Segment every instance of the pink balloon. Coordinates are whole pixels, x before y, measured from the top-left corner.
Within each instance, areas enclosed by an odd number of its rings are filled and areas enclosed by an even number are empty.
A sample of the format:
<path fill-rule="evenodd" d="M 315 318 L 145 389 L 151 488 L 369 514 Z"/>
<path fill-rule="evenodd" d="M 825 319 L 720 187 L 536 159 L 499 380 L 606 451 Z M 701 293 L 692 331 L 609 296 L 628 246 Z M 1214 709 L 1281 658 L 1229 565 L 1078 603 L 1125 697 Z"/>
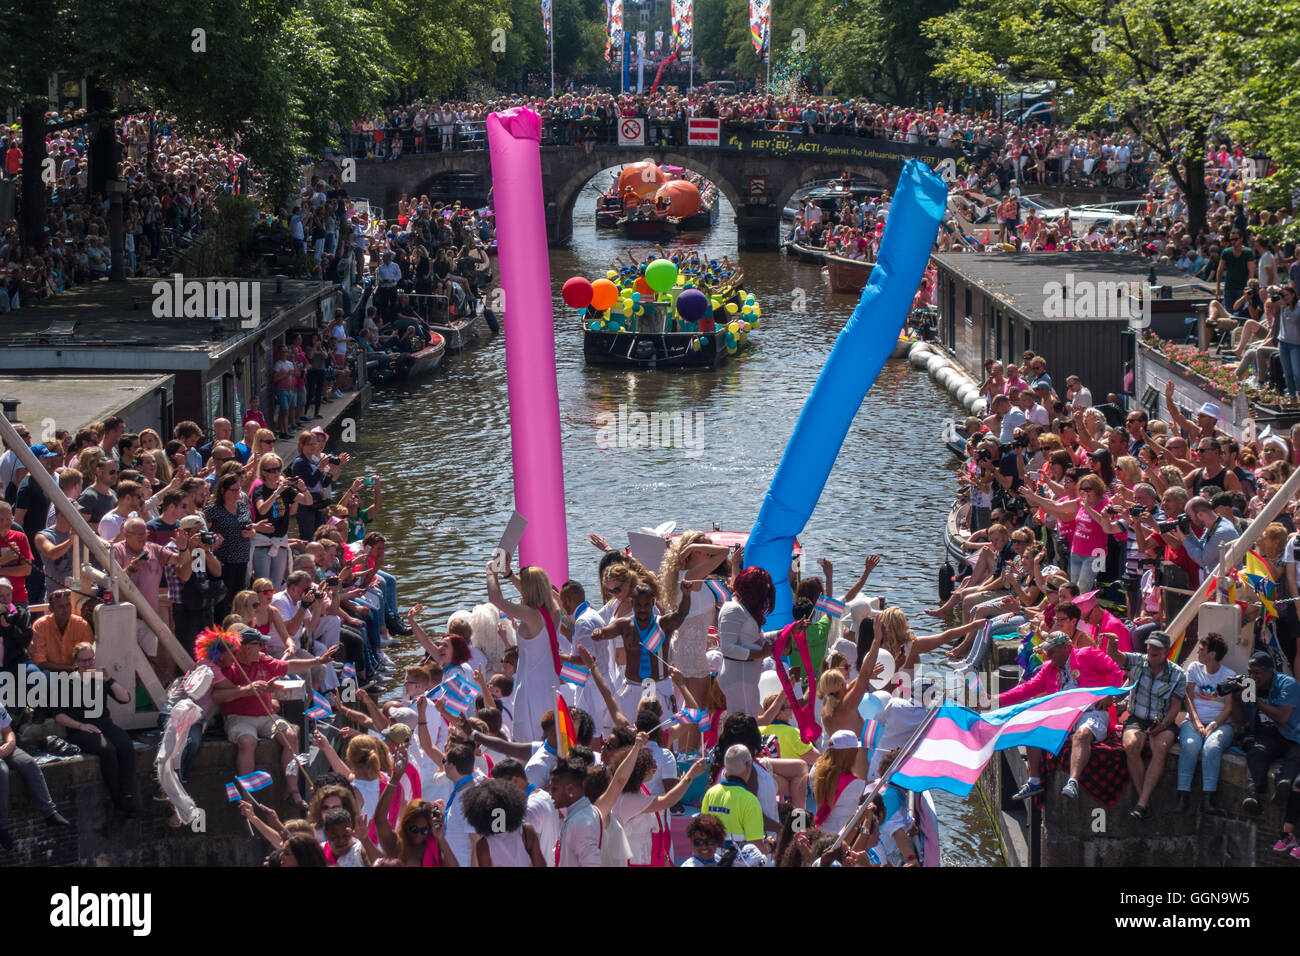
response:
<path fill-rule="evenodd" d="M 520 544 L 518 566 L 540 565 L 557 586 L 568 578 L 567 543 L 557 377 L 555 367 L 554 326 L 540 160 L 540 117 L 527 108 L 512 108 L 488 116 L 486 120 L 495 204 L 511 213 L 497 221 L 498 260 L 505 301 L 510 302 L 509 315 L 504 325 L 515 498 L 515 507 L 528 522 Z"/>

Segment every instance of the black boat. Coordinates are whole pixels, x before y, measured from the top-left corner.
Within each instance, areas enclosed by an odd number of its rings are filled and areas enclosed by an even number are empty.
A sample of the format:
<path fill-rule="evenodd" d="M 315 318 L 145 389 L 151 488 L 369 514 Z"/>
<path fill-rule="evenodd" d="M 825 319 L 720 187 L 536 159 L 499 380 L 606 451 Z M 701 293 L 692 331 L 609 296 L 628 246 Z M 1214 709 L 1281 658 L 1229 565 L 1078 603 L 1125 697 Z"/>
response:
<path fill-rule="evenodd" d="M 587 365 L 604 365 L 628 368 L 669 369 L 674 368 L 713 368 L 725 363 L 730 356 L 725 346 L 725 330 L 720 333 L 666 332 L 613 332 L 584 329 L 583 336 L 584 359 Z M 736 350 L 737 355 L 746 347 L 743 342 Z M 692 343 L 698 339 L 698 348 L 692 348 Z"/>

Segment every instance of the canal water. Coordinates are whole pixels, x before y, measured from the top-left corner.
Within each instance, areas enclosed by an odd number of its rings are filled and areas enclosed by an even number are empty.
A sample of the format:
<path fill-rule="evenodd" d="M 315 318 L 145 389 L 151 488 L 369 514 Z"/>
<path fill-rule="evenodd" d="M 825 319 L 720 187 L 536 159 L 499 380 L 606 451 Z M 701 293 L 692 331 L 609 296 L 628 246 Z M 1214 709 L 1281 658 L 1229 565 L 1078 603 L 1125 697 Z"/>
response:
<path fill-rule="evenodd" d="M 599 278 L 629 241 L 594 226 L 594 206 L 604 174 L 593 180 L 577 203 L 572 244 L 550 253 L 571 575 L 594 590 L 598 555 L 587 536 L 595 532 L 621 548 L 627 531 L 673 519 L 679 528 L 746 530 L 751 526 L 793 426 L 829 349 L 856 304 L 856 297 L 832 294 L 819 268 L 770 252 L 739 254 L 747 289 L 758 297 L 764 314 L 747 351 L 716 371 L 664 372 L 598 370 L 584 366 L 579 315 L 560 300 L 559 287 L 571 275 Z M 422 601 L 428 626 L 442 628 L 451 612 L 485 600 L 485 568 L 513 507 L 509 412 L 503 339 L 484 332 L 473 349 L 447 357 L 434 375 L 404 388 L 380 390 L 359 422 L 352 475 L 378 471 L 383 477 L 384 509 L 375 526 L 389 537 L 388 553 L 403 607 Z M 888 362 L 857 416 L 816 510 L 800 539 L 812 573 L 820 556 L 834 561 L 834 584 L 840 594 L 854 581 L 868 553 L 885 555 L 866 590 L 904 608 L 918 633 L 931 632 L 922 609 L 935 603 L 941 529 L 954 489 L 952 460 L 939 441 L 940 423 L 961 410 L 923 374 L 902 361 Z M 964 801 L 936 792 L 946 864 L 985 865 L 1001 863 L 997 840 L 975 795 Z M 691 448 L 608 447 L 600 428 L 618 420 L 620 406 L 632 413 L 689 416 Z M 733 211 L 723 203 L 718 223 L 696 241 L 710 257 L 738 257 Z M 418 645 L 389 648 L 398 664 L 419 660 Z"/>

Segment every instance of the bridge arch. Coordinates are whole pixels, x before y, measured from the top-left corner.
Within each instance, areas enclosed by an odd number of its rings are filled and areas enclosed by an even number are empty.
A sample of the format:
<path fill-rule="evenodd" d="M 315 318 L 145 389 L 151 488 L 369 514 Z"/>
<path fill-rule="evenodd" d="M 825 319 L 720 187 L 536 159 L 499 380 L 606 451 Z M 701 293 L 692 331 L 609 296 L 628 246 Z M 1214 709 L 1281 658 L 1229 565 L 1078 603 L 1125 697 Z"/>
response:
<path fill-rule="evenodd" d="M 617 150 L 593 150 L 580 165 L 548 164 L 543 159 L 543 189 L 547 199 L 547 220 L 550 242 L 565 242 L 572 234 L 573 212 L 578 198 L 591 179 L 603 171 L 648 159 L 660 164 L 679 166 L 703 176 L 714 183 L 738 213 L 745 204 L 740 189 L 730 173 L 714 160 L 698 151 L 685 152 L 651 148 L 629 148 Z"/>

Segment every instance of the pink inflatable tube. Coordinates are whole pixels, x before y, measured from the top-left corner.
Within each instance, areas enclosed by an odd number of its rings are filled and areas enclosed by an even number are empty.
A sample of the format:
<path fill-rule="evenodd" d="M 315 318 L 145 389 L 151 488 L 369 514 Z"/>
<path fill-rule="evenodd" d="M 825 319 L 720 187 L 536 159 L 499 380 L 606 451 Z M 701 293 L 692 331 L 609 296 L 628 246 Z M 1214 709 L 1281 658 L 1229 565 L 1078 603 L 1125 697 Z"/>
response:
<path fill-rule="evenodd" d="M 505 345 L 510 408 L 515 507 L 528 522 L 521 541 L 517 566 L 536 565 L 544 568 L 556 587 L 568 578 L 566 525 L 558 393 L 555 365 L 554 326 L 540 160 L 540 118 L 536 113 L 520 107 L 488 115 L 487 126 L 498 242 L 498 261 L 505 302 Z"/>

